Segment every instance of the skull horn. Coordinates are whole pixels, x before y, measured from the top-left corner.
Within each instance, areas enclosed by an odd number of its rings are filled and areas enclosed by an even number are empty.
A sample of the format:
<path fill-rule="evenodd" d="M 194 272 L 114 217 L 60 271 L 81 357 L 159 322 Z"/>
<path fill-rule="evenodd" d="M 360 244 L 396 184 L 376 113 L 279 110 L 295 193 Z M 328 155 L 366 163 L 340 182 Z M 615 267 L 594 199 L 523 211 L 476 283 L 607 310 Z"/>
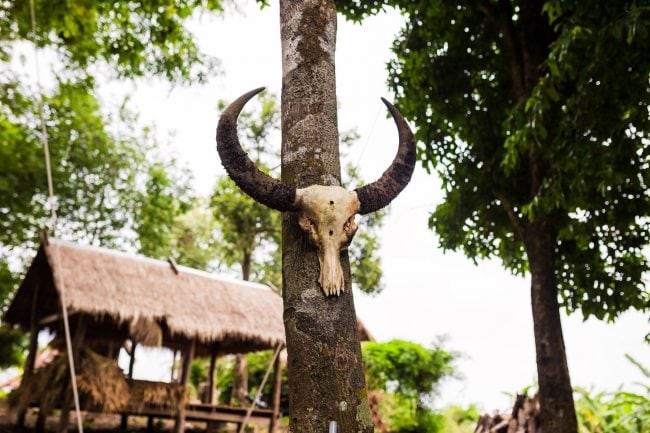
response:
<path fill-rule="evenodd" d="M 355 190 L 361 204 L 359 214 L 367 214 L 378 210 L 388 205 L 406 186 L 410 180 L 415 167 L 416 157 L 416 149 L 414 136 L 407 123 L 399 111 L 389 102 L 385 99 L 381 98 L 393 117 L 399 133 L 399 145 L 397 153 L 393 161 L 389 167 L 377 181 Z"/>
<path fill-rule="evenodd" d="M 243 150 L 237 136 L 237 119 L 244 105 L 254 96 L 265 89 L 261 87 L 253 90 L 241 96 L 227 107 L 220 117 L 217 129 L 217 149 L 224 167 L 228 174 L 241 189 L 255 200 L 273 209 L 281 211 L 294 211 L 298 210 L 295 204 L 296 189 L 277 180 L 260 171 Z"/>

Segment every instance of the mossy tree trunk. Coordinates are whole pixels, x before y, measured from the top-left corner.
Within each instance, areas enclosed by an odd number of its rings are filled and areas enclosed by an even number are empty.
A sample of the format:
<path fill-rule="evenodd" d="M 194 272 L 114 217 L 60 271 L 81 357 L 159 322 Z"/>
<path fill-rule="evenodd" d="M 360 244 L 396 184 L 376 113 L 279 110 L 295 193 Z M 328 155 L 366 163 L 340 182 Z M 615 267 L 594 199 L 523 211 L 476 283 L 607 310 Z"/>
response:
<path fill-rule="evenodd" d="M 284 319 L 287 339 L 290 421 L 290 432 L 321 433 L 328 431 L 329 421 L 337 421 L 339 432 L 373 432 L 366 390 L 350 280 L 350 269 L 347 253 L 340 254 L 346 282 L 346 290 L 341 296 L 326 297 L 318 284 L 319 262 L 315 251 L 299 227 L 296 213 L 284 213 L 283 218 L 283 277 Z M 338 143 L 336 90 L 334 57 L 336 38 L 336 16 L 334 0 L 280 0 L 280 13 L 283 66 L 282 101 L 282 181 L 302 188 L 313 184 L 340 185 L 340 167 Z"/>

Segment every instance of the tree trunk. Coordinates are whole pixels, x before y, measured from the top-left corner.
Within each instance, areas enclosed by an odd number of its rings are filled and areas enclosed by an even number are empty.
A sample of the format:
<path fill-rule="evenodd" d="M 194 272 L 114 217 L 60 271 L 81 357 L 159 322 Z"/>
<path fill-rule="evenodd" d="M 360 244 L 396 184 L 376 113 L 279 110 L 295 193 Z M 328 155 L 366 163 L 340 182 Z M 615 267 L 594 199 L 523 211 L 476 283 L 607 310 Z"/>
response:
<path fill-rule="evenodd" d="M 561 325 L 555 270 L 555 259 L 554 255 L 556 239 L 555 232 L 547 217 L 539 217 L 526 228 L 526 245 L 531 274 L 531 296 L 535 339 L 541 413 L 541 427 L 544 432 L 561 433 L 577 433 L 577 423 Z"/>
<path fill-rule="evenodd" d="M 246 405 L 246 397 L 248 393 L 248 366 L 247 359 L 245 354 L 237 354 L 235 360 L 233 383 L 231 399 L 231 404 Z"/>
<path fill-rule="evenodd" d="M 247 405 L 246 398 L 248 394 L 248 366 L 246 354 L 237 354 L 235 360 L 233 383 L 231 398 L 231 404 Z M 241 266 L 242 268 L 242 279 L 249 282 L 251 265 L 251 254 L 243 250 Z"/>
<path fill-rule="evenodd" d="M 216 352 L 213 352 L 210 358 L 210 362 L 208 372 L 208 382 L 207 399 L 206 403 L 211 404 L 215 404 L 215 378 L 216 362 L 217 356 Z"/>
<path fill-rule="evenodd" d="M 346 283 L 345 290 L 340 297 L 326 297 L 318 284 L 319 262 L 315 250 L 299 227 L 296 213 L 284 213 L 282 234 L 284 321 L 287 340 L 290 419 L 290 432 L 318 433 L 327 432 L 330 421 L 338 422 L 338 432 L 373 432 L 373 427 L 368 402 L 350 280 L 350 270 L 347 252 L 342 252 L 341 259 Z M 334 0 L 280 0 L 280 13 L 283 66 L 282 111 L 282 181 L 302 188 L 313 184 L 340 185 L 340 166 L 338 144 L 336 89 L 334 59 L 336 36 L 336 16 Z"/>

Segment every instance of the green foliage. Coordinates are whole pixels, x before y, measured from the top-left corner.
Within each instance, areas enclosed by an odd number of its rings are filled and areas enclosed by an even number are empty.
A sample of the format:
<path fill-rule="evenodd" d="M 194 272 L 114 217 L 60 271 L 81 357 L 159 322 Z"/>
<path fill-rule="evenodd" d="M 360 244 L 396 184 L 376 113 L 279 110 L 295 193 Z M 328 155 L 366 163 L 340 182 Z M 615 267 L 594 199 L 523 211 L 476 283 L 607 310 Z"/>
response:
<path fill-rule="evenodd" d="M 199 385 L 207 381 L 208 366 L 208 362 L 204 359 L 194 359 L 191 364 L 189 381 L 196 391 L 199 389 Z"/>
<path fill-rule="evenodd" d="M 28 338 L 21 331 L 10 329 L 0 326 L 0 369 L 23 365 L 25 360 L 25 354 L 28 344 Z"/>
<path fill-rule="evenodd" d="M 114 70 L 118 77 L 134 77 L 150 75 L 162 76 L 173 82 L 205 81 L 216 70 L 217 60 L 200 52 L 190 32 L 185 28 L 185 24 L 197 9 L 221 12 L 223 4 L 217 0 L 159 0 L 140 2 L 86 0 L 82 2 L 35 0 L 37 46 L 53 48 L 69 69 L 85 74 L 88 67 L 100 61 Z M 0 2 L 0 53 L 4 54 L 4 62 L 10 55 L 9 44 L 32 39 L 29 0 Z"/>
<path fill-rule="evenodd" d="M 10 270 L 8 265 L 5 261 L 0 259 L 0 312 L 4 312 L 7 306 L 8 297 L 15 289 L 18 283 L 18 278 Z"/>
<path fill-rule="evenodd" d="M 437 347 L 430 349 L 424 347 L 416 343 L 402 340 L 394 340 L 385 343 L 365 342 L 363 348 L 363 360 L 366 367 L 369 389 L 391 390 L 406 397 L 423 400 L 434 392 L 436 386 L 441 379 L 451 374 L 453 370 L 450 364 L 453 359 L 453 355 Z"/>
<path fill-rule="evenodd" d="M 178 263 L 197 269 L 206 270 L 212 270 L 219 241 L 216 235 L 216 224 L 209 209 L 205 203 L 199 202 L 196 206 L 185 213 L 176 217 L 171 230 L 172 246 L 172 251 L 171 255 L 176 259 Z"/>
<path fill-rule="evenodd" d="M 192 204 L 189 192 L 188 179 L 172 179 L 170 174 L 174 161 L 169 164 L 158 162 L 151 164 L 148 168 L 145 191 L 140 194 L 138 210 L 136 216 L 135 230 L 140 241 L 140 252 L 150 257 L 161 258 L 171 255 L 172 244 L 173 240 L 172 231 L 176 218 L 189 210 Z"/>
<path fill-rule="evenodd" d="M 650 427 L 650 371 L 630 356 L 626 355 L 628 359 L 634 365 L 645 375 L 646 383 L 637 384 L 642 390 L 638 393 L 621 390 L 611 393 L 602 392 L 596 393 L 581 389 L 577 389 L 576 412 L 578 417 L 580 433 L 640 433 L 648 431 Z"/>
<path fill-rule="evenodd" d="M 210 206 L 219 231 L 218 256 L 222 262 L 231 267 L 236 265 L 240 266 L 244 277 L 263 282 L 270 282 L 281 288 L 281 227 L 280 214 L 269 209 L 258 203 L 242 192 L 229 177 L 225 176 L 218 179 L 210 201 Z M 280 118 L 276 98 L 272 95 L 263 94 L 251 104 L 254 109 L 242 111 L 238 121 L 242 145 L 261 170 L 276 176 L 275 170 L 268 168 L 277 164 L 277 147 L 270 143 L 278 135 Z M 382 289 L 381 279 L 382 275 L 381 261 L 378 255 L 379 246 L 377 233 L 386 212 L 377 212 L 359 222 L 360 227 L 349 249 L 353 284 L 361 290 L 368 293 L 379 293 Z M 362 185 L 361 180 L 357 170 L 348 164 L 346 168 L 347 184 Z M 341 142 L 344 147 L 348 147 L 359 137 L 354 131 L 341 133 Z M 222 110 L 227 103 L 221 101 L 219 105 Z"/>
<path fill-rule="evenodd" d="M 477 408 L 473 403 L 466 408 L 454 405 L 448 406 L 442 409 L 442 415 L 444 418 L 444 426 L 443 431 L 446 433 L 474 433 L 480 414 Z"/>
<path fill-rule="evenodd" d="M 428 405 L 440 381 L 453 373 L 452 363 L 454 356 L 438 347 L 428 349 L 418 344 L 401 340 L 394 340 L 385 343 L 367 342 L 363 344 L 363 360 L 366 371 L 368 390 L 383 390 L 383 400 L 380 408 L 382 415 L 392 431 L 405 433 L 426 432 L 432 433 L 441 431 L 445 423 L 443 416 L 432 411 Z"/>
<path fill-rule="evenodd" d="M 256 202 L 240 190 L 227 175 L 218 179 L 210 200 L 210 206 L 219 232 L 218 257 L 228 266 L 240 265 L 243 279 L 253 279 L 264 283 L 269 282 L 281 288 L 281 260 L 280 255 L 281 229 L 280 214 L 271 210 Z M 269 138 L 279 130 L 279 113 L 274 95 L 262 95 L 256 102 L 255 109 L 243 111 L 239 117 L 242 145 L 249 151 L 252 158 L 261 170 L 269 171 L 264 164 L 264 160 L 269 158 L 275 148 L 269 144 Z M 220 107 L 224 107 L 225 103 L 221 100 Z"/>
<path fill-rule="evenodd" d="M 153 247 L 160 241 L 167 214 L 188 208 L 184 199 L 174 195 L 188 188 L 171 164 L 160 163 L 154 156 L 157 146 L 148 129 L 136 130 L 132 126 L 138 119 L 123 106 L 119 113 L 109 115 L 103 114 L 94 92 L 92 79 L 79 81 L 58 80 L 55 89 L 44 97 L 50 156 L 58 217 L 56 236 L 64 239 L 119 248 L 133 243 L 133 233 L 138 234 L 143 245 Z M 39 122 L 37 101 L 41 95 L 31 93 L 9 75 L 2 75 L 8 80 L 0 86 L 7 90 L 0 105 L 0 239 L 0 295 L 3 304 L 16 285 L 7 265 L 9 259 L 18 266 L 26 261 L 39 241 L 39 231 L 50 225 L 47 194 L 47 182 L 42 144 L 36 130 Z M 143 182 L 149 191 L 144 193 Z"/>
<path fill-rule="evenodd" d="M 348 249 L 351 268 L 353 286 L 366 293 L 373 294 L 379 294 L 384 288 L 382 282 L 383 273 L 379 253 L 380 246 L 379 241 L 379 232 L 383 224 L 384 219 L 388 212 L 386 208 L 362 217 L 358 223 L 360 227 Z M 364 184 L 355 166 L 348 164 L 345 171 L 347 179 L 346 184 L 358 187 Z M 359 138 L 355 131 L 341 133 L 341 141 L 343 146 L 349 146 Z"/>
<path fill-rule="evenodd" d="M 280 214 L 272 211 L 255 201 L 240 190 L 229 177 L 222 177 L 218 181 L 210 201 L 210 205 L 219 230 L 220 241 L 217 250 L 222 261 L 229 266 L 240 265 L 244 278 L 265 282 L 270 281 L 279 286 L 280 259 L 278 249 L 280 242 Z"/>
<path fill-rule="evenodd" d="M 646 309 L 650 302 L 642 277 L 649 267 L 642 250 L 650 238 L 648 180 L 650 173 L 649 110 L 650 38 L 650 9 L 647 2 L 623 1 L 598 5 L 584 1 L 531 3 L 521 2 L 365 1 L 337 1 L 337 6 L 349 17 L 358 20 L 387 6 L 400 7 L 407 22 L 393 44 L 394 59 L 388 64 L 390 85 L 396 93 L 400 110 L 416 124 L 420 147 L 419 157 L 427 170 L 436 170 L 443 181 L 445 200 L 433 213 L 430 222 L 445 249 L 461 250 L 470 258 L 500 257 L 505 267 L 518 274 L 528 271 L 526 229 L 537 220 L 548 220 L 555 249 L 555 272 L 563 305 L 569 311 L 581 310 L 585 317 L 592 315 L 611 320 L 627 308 Z"/>

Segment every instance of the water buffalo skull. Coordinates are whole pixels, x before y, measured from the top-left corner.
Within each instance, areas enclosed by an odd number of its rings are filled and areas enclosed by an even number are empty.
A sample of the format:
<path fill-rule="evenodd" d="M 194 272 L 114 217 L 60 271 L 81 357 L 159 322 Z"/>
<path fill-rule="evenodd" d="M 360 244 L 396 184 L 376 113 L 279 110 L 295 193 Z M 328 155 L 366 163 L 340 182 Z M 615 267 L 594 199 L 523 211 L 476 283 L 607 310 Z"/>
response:
<path fill-rule="evenodd" d="M 410 180 L 415 165 L 416 155 L 415 141 L 412 132 L 403 117 L 393 105 L 382 98 L 396 124 L 399 135 L 399 147 L 393 162 L 377 181 L 349 192 L 340 186 L 313 185 L 305 188 L 296 188 L 275 179 L 260 171 L 242 149 L 237 136 L 237 119 L 244 105 L 264 88 L 259 88 L 246 93 L 230 104 L 221 115 L 217 130 L 217 148 L 224 167 L 231 178 L 243 191 L 257 201 L 275 210 L 299 212 L 299 224 L 302 230 L 308 233 L 311 244 L 316 248 L 320 266 L 319 284 L 326 295 L 338 295 L 346 288 L 340 261 L 340 251 L 348 247 L 356 231 L 355 215 L 374 212 L 386 206 L 403 190 Z"/>

